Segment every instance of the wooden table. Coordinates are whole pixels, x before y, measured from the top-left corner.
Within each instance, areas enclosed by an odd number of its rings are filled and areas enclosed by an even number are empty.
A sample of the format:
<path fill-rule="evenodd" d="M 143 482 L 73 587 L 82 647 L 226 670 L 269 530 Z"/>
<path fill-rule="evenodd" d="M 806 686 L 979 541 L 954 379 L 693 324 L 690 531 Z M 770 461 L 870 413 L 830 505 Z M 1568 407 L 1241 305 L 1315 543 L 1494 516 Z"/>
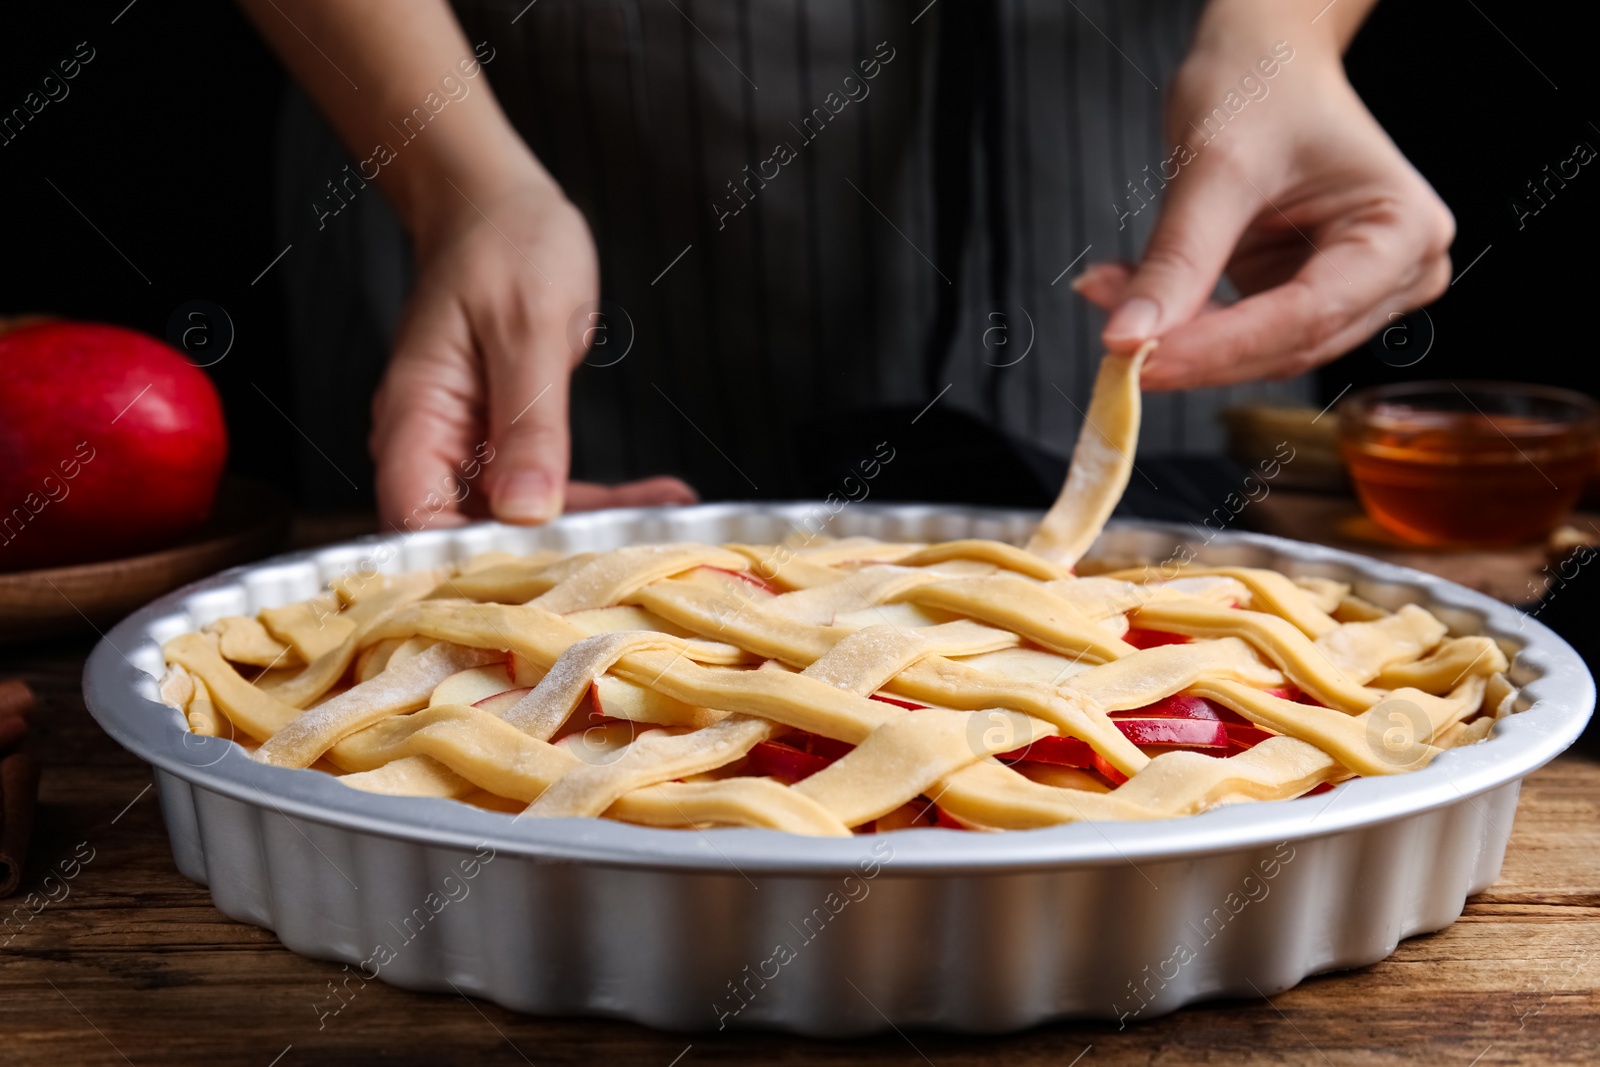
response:
<path fill-rule="evenodd" d="M 102 735 L 82 706 L 78 678 L 88 641 L 0 650 L 0 676 L 21 675 L 42 697 L 35 750 L 46 770 L 27 889 L 41 889 L 45 875 L 74 856 L 94 855 L 36 916 L 0 934 L 0 1064 L 251 1064 L 284 1067 L 313 1063 L 649 1064 L 659 1067 L 749 1063 L 1095 1065 L 1116 1064 L 1371 1064 L 1410 1061 L 1429 1064 L 1600 1063 L 1600 738 L 1594 736 L 1526 782 L 1500 883 L 1469 902 L 1461 920 L 1441 933 L 1408 940 L 1386 961 L 1358 971 L 1314 978 L 1272 999 L 1216 1002 L 1118 1031 L 1114 1025 L 1054 1025 L 1006 1037 L 965 1037 L 919 1032 L 846 1044 L 769 1034 L 675 1035 L 624 1023 L 522 1017 L 483 1001 L 410 993 L 372 982 L 320 1031 L 315 1007 L 340 969 L 284 950 L 270 932 L 226 919 L 212 907 L 207 891 L 175 870 L 146 768 Z"/>

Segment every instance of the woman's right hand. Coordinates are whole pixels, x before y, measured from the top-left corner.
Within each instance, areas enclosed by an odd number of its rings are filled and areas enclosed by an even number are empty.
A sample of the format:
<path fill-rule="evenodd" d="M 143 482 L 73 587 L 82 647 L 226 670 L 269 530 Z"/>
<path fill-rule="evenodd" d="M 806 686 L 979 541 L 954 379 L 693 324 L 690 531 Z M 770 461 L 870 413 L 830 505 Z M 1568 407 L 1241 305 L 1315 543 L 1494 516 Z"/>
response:
<path fill-rule="evenodd" d="M 541 523 L 569 510 L 695 502 L 694 490 L 675 478 L 656 478 L 614 487 L 566 482 L 569 459 L 568 403 L 570 374 L 586 353 L 583 313 L 598 297 L 598 258 L 584 218 L 545 174 L 533 170 L 522 181 L 480 198 L 447 181 L 430 201 L 426 219 L 412 222 L 419 269 L 394 352 L 373 406 L 372 452 L 377 468 L 377 494 L 381 518 L 394 525 L 451 525 L 485 514 L 512 523 Z"/>

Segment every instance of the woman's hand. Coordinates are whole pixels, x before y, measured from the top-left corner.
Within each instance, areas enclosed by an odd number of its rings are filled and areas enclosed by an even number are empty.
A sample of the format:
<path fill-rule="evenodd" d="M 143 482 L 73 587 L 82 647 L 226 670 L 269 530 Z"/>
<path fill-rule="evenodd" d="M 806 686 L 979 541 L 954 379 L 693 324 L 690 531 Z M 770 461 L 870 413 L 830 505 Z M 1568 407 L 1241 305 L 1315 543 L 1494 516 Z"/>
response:
<path fill-rule="evenodd" d="M 1162 171 L 1169 180 L 1143 261 L 1132 270 L 1114 263 L 1090 266 L 1074 287 L 1113 313 L 1102 336 L 1109 350 L 1130 350 L 1149 337 L 1161 338 L 1142 375 L 1148 389 L 1177 389 L 1297 375 L 1348 351 L 1385 324 L 1380 313 L 1413 309 L 1440 296 L 1449 283 L 1454 218 L 1426 181 L 1412 168 L 1359 99 L 1343 73 L 1337 28 L 1290 20 L 1268 0 L 1223 0 L 1208 7 L 1194 46 L 1170 90 L 1166 125 L 1170 145 L 1184 145 Z M 1208 300 L 1224 270 L 1243 297 L 1222 308 Z M 1293 55 L 1268 79 L 1257 65 L 1280 41 Z"/>
<path fill-rule="evenodd" d="M 489 515 L 511 522 L 540 522 L 572 509 L 694 502 L 695 492 L 677 479 L 659 477 L 614 488 L 568 481 L 568 377 L 587 346 L 585 331 L 568 326 L 598 297 L 598 267 L 587 224 L 509 124 L 481 71 L 496 54 L 490 41 L 469 45 L 446 0 L 240 0 L 241 5 L 360 159 L 396 138 L 393 118 L 424 105 L 435 117 L 420 136 L 383 161 L 376 179 L 413 235 L 419 269 L 395 351 L 373 405 L 378 505 L 384 522 L 409 529 L 451 525 Z"/>
<path fill-rule="evenodd" d="M 568 403 L 570 373 L 586 352 L 584 331 L 571 326 L 599 296 L 596 253 L 585 220 L 547 177 L 531 171 L 523 181 L 481 199 L 447 183 L 424 222 L 413 226 L 419 262 L 418 277 L 385 379 L 373 403 L 372 452 L 377 465 L 379 510 L 386 522 L 448 524 L 488 514 L 508 522 L 543 522 L 567 510 L 695 502 L 694 490 L 675 478 L 657 478 L 615 487 L 566 482 L 569 456 Z"/>

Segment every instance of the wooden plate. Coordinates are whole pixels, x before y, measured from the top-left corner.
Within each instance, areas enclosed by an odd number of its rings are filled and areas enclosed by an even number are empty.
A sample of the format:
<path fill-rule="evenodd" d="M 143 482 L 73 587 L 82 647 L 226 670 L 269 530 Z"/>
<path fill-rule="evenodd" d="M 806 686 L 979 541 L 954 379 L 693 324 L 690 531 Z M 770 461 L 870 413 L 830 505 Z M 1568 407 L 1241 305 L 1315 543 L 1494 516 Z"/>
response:
<path fill-rule="evenodd" d="M 285 497 L 267 485 L 248 479 L 225 475 L 211 520 L 181 545 L 143 555 L 86 564 L 0 574 L 0 644 L 105 629 L 136 608 L 173 589 L 226 568 L 265 557 L 282 548 L 288 533 L 290 510 Z"/>

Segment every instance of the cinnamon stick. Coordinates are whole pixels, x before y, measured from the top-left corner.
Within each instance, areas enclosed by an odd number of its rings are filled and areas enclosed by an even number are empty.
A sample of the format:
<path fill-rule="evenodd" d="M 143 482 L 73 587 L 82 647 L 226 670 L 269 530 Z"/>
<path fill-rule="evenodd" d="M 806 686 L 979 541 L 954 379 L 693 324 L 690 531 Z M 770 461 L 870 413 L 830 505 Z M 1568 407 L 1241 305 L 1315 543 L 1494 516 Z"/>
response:
<path fill-rule="evenodd" d="M 30 716 L 34 708 L 35 700 L 31 689 L 24 683 L 18 680 L 0 682 L 0 759 L 19 747 L 28 734 Z"/>
<path fill-rule="evenodd" d="M 0 682 L 0 899 L 14 893 L 21 882 L 31 832 L 38 785 L 38 770 L 30 757 L 14 752 L 27 737 L 30 717 L 36 703 L 31 688 L 19 680 Z"/>
<path fill-rule="evenodd" d="M 28 721 L 20 715 L 0 716 L 0 759 L 17 749 L 28 734 Z"/>
<path fill-rule="evenodd" d="M 0 719 L 12 716 L 17 716 L 27 719 L 35 706 L 35 696 L 26 683 L 19 680 L 0 681 Z"/>
<path fill-rule="evenodd" d="M 39 780 L 38 767 L 30 757 L 22 753 L 15 753 L 0 760 L 0 899 L 12 895 L 21 884 L 32 827 Z"/>

